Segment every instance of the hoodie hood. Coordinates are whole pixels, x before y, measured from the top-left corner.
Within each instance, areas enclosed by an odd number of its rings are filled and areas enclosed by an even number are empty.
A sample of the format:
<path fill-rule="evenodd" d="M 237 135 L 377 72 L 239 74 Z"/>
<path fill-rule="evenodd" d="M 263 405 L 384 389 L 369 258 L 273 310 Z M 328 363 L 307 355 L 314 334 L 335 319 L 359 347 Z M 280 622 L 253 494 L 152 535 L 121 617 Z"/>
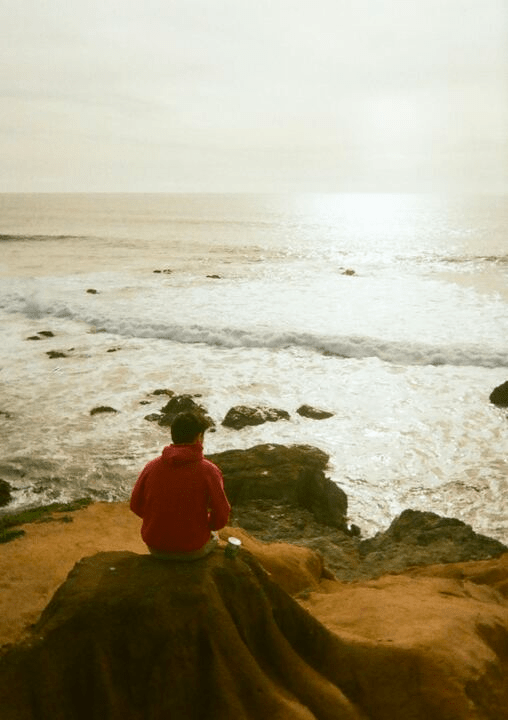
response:
<path fill-rule="evenodd" d="M 203 444 L 199 443 L 187 444 L 180 444 L 176 445 L 172 444 L 164 448 L 162 454 L 163 461 L 176 465 L 181 465 L 198 462 L 203 458 Z"/>

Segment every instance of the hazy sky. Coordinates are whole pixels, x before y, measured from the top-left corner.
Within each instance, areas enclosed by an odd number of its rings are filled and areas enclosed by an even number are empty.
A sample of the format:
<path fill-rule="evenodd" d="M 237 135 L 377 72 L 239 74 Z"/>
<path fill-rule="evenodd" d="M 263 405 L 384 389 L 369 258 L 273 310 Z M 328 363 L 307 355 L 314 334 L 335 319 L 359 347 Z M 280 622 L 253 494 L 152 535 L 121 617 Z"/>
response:
<path fill-rule="evenodd" d="M 463 190 L 508 191 L 508 0 L 16 0 L 0 0 L 0 191 L 348 191 Z"/>

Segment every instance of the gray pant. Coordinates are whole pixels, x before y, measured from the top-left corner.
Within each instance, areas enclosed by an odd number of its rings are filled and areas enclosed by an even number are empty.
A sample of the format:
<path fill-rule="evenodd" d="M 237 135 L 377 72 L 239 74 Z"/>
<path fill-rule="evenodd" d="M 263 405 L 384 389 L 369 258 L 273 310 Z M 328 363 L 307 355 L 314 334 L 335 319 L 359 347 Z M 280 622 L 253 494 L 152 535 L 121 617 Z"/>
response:
<path fill-rule="evenodd" d="M 159 559 L 170 560 L 180 562 L 186 562 L 196 560 L 206 556 L 216 548 L 218 544 L 218 532 L 212 532 L 210 539 L 206 544 L 197 550 L 188 552 L 170 552 L 160 551 L 152 548 L 148 548 L 151 555 Z"/>

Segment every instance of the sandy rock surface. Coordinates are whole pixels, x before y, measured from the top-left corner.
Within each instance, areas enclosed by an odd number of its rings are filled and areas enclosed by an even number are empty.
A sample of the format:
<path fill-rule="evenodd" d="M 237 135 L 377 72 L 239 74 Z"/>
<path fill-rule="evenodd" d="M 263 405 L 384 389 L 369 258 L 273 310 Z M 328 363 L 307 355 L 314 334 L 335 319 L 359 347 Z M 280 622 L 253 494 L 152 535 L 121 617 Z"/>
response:
<path fill-rule="evenodd" d="M 209 564 L 215 568 L 209 587 L 212 598 L 223 598 L 216 610 L 230 633 L 234 627 L 249 642 L 244 669 L 228 669 L 227 645 L 219 651 L 224 687 L 219 688 L 221 720 L 231 716 L 254 720 L 280 711 L 280 717 L 325 720 L 329 718 L 370 718 L 377 720 L 502 720 L 508 719 L 508 553 L 491 560 L 413 567 L 400 574 L 347 583 L 334 580 L 318 555 L 309 549 L 281 543 L 263 544 L 238 528 L 225 528 L 221 535 L 223 545 L 230 534 L 241 538 L 250 570 L 243 569 L 239 592 L 232 603 L 228 599 L 236 589 L 235 575 L 219 548 Z M 26 535 L 0 547 L 0 690 L 12 699 L 11 682 L 26 683 L 42 660 L 31 655 L 30 645 L 38 637 L 45 638 L 52 621 L 80 611 L 80 602 L 66 603 L 72 583 L 63 585 L 76 563 L 86 556 L 89 569 L 101 563 L 99 553 L 118 553 L 145 573 L 146 560 L 151 561 L 139 536 L 140 522 L 123 503 L 100 503 L 72 513 L 72 522 L 61 522 L 57 513 L 52 522 L 26 524 Z M 266 695 L 249 709 L 240 699 L 254 690 L 247 680 L 258 676 Z M 279 652 L 277 664 L 255 643 L 265 627 L 269 629 L 271 652 Z M 114 580 L 103 568 L 89 577 L 106 577 L 106 591 L 115 593 Z M 101 651 L 107 673 L 116 652 L 106 645 Z M 13 710 L 7 719 L 33 719 L 29 705 L 25 705 L 24 715 Z M 191 565 L 182 571 L 193 584 L 196 579 Z M 57 590 L 64 606 L 50 602 Z M 242 646 L 230 645 L 232 658 Z M 88 580 L 81 586 L 86 595 L 91 586 Z M 197 680 L 189 669 L 189 686 Z M 263 570 L 261 574 L 253 569 L 259 562 Z M 40 640 L 42 649 L 54 647 Z M 48 649 L 47 663 L 55 654 Z M 191 646 L 189 654 L 201 655 Z M 194 635 L 183 642 L 192 644 Z M 86 643 L 86 632 L 79 641 Z"/>
<path fill-rule="evenodd" d="M 32 523 L 22 526 L 26 533 L 24 537 L 0 546 L 0 645 L 18 641 L 30 624 L 35 622 L 57 589 L 64 581 L 76 562 L 83 557 L 104 551 L 128 551 L 144 554 L 148 552 L 140 536 L 141 520 L 130 511 L 126 503 L 98 503 L 71 514 L 72 522 L 60 522 L 66 513 L 54 513 L 54 522 Z M 323 572 L 323 563 L 319 556 L 306 548 L 286 544 L 282 555 L 279 544 L 264 545 L 237 528 L 226 528 L 220 532 L 225 544 L 228 536 L 233 535 L 241 539 L 245 548 L 255 553 L 280 585 L 287 591 L 293 593 L 309 587 L 317 587 Z"/>

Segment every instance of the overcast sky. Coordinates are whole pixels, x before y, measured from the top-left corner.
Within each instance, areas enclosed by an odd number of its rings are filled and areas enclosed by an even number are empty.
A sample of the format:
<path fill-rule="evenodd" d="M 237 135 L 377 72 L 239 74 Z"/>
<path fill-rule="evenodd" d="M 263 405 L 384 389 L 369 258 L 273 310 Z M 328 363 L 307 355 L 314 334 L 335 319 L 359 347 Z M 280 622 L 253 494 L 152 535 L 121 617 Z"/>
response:
<path fill-rule="evenodd" d="M 508 191 L 508 0 L 0 0 L 0 191 L 454 191 L 459 190 Z"/>

